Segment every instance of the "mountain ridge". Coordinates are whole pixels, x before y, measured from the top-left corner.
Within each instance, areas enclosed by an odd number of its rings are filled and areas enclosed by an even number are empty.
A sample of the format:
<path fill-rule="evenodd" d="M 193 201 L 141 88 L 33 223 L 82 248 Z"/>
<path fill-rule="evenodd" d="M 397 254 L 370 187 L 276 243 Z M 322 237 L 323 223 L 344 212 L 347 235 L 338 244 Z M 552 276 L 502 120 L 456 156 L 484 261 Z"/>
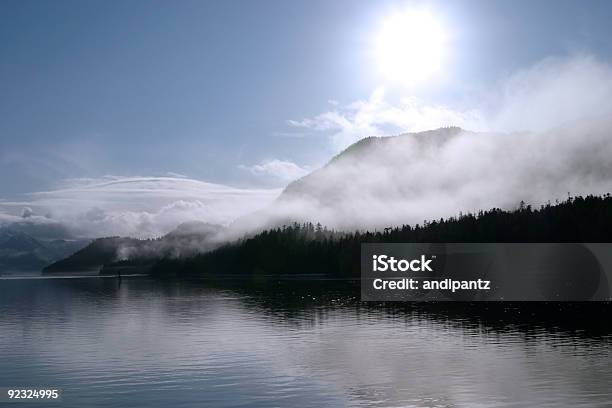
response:
<path fill-rule="evenodd" d="M 350 145 L 342 151 L 333 157 L 322 167 L 298 179 L 293 181 L 286 186 L 279 198 L 281 200 L 285 199 L 286 195 L 299 194 L 303 184 L 313 177 L 317 176 L 323 172 L 328 168 L 344 160 L 351 159 L 363 159 L 358 156 L 368 156 L 374 153 L 377 147 L 397 141 L 402 141 L 405 139 L 412 139 L 423 145 L 427 144 L 431 142 L 438 145 L 445 143 L 451 138 L 461 132 L 468 132 L 459 127 L 454 126 L 450 126 L 419 132 L 412 132 L 389 136 L 369 136 L 361 139 Z"/>
<path fill-rule="evenodd" d="M 0 273 L 5 272 L 31 272 L 38 271 L 46 265 L 52 262 L 57 261 L 66 257 L 85 246 L 89 241 L 85 239 L 75 239 L 71 240 L 61 239 L 51 239 L 45 240 L 33 237 L 17 228 L 13 228 L 10 226 L 4 226 L 0 228 Z"/>
<path fill-rule="evenodd" d="M 194 255 L 199 252 L 211 249 L 218 245 L 216 238 L 223 228 L 219 226 L 199 221 L 194 221 L 181 224 L 172 231 L 162 237 L 155 239 L 139 239 L 127 237 L 107 237 L 95 239 L 87 246 L 67 257 L 44 267 L 43 273 L 99 271 L 104 267 L 118 262 L 129 261 L 134 261 L 138 263 L 147 263 L 164 258 L 176 258 L 184 256 Z"/>

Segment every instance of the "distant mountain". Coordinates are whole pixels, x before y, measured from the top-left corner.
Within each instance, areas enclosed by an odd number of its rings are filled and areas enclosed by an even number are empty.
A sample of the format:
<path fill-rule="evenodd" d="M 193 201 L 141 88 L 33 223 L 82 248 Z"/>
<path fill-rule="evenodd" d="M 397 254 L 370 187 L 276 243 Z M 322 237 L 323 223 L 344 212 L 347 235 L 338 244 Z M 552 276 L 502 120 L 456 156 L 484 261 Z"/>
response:
<path fill-rule="evenodd" d="M 129 238 L 113 237 L 95 239 L 88 245 L 66 258 L 53 263 L 44 268 L 43 272 L 47 273 L 58 272 L 81 272 L 93 270 L 98 270 L 105 264 L 117 260 L 119 248 L 126 246 L 140 245 L 140 240 Z"/>
<path fill-rule="evenodd" d="M 34 251 L 44 247 L 41 243 L 32 237 L 20 231 L 5 227 L 6 228 L 0 228 L 0 250 L 8 251 L 25 252 Z"/>
<path fill-rule="evenodd" d="M 447 177 L 436 169 L 445 169 L 444 155 L 439 154 L 456 141 L 472 139 L 478 134 L 456 127 L 446 127 L 428 131 L 381 137 L 367 137 L 356 142 L 334 157 L 324 166 L 289 184 L 274 203 L 267 208 L 236 220 L 233 227 L 247 231 L 257 231 L 294 222 L 318 222 L 331 228 L 349 230 L 368 228 L 373 229 L 410 222 L 422 222 L 421 214 L 444 214 L 451 215 L 464 209 L 448 201 L 445 211 L 432 207 L 430 201 L 439 204 L 441 200 L 430 197 L 444 189 L 449 191 L 460 186 L 454 178 Z M 467 209 L 472 210 L 481 206 L 475 205 Z"/>
<path fill-rule="evenodd" d="M 417 156 L 434 151 L 450 141 L 454 137 L 465 131 L 458 127 L 447 127 L 434 130 L 383 137 L 367 137 L 356 142 L 334 157 L 323 167 L 289 184 L 280 196 L 279 201 L 297 198 L 312 199 L 322 203 L 332 203 L 342 196 L 349 195 L 351 187 L 359 178 L 368 177 L 361 171 L 382 168 L 397 169 L 399 174 L 395 174 L 399 182 L 403 178 L 399 170 L 403 170 L 404 165 L 415 159 L 412 155 Z"/>
<path fill-rule="evenodd" d="M 69 240 L 59 239 L 51 240 L 37 239 L 24 232 L 18 228 L 11 226 L 0 227 L 0 273 L 5 272 L 26 272 L 40 271 L 45 265 L 68 256 L 81 248 L 87 244 L 90 240 Z"/>
<path fill-rule="evenodd" d="M 523 201 L 535 205 L 564 199 L 571 195 L 605 194 L 612 190 L 612 146 L 609 142 L 612 116 L 606 120 L 573 123 L 539 132 L 472 132 L 453 127 L 387 137 L 368 137 L 355 143 L 330 160 L 326 165 L 289 184 L 274 203 L 269 208 L 236 221 L 246 230 L 257 231 L 294 222 L 318 222 L 330 228 L 347 231 L 358 229 L 374 230 L 405 224 L 415 224 L 487 208 L 514 209 Z"/>
<path fill-rule="evenodd" d="M 41 217 L 38 217 L 38 222 L 34 222 L 29 218 L 24 218 L 18 221 L 13 222 L 4 225 L 0 228 L 8 228 L 15 232 L 20 232 L 38 240 L 44 241 L 63 240 L 74 240 L 75 238 L 70 232 L 66 226 L 59 222 Z M 45 222 L 39 222 L 42 218 Z"/>
<path fill-rule="evenodd" d="M 174 230 L 159 239 L 140 239 L 120 237 L 98 238 L 85 247 L 68 257 L 53 263 L 44 268 L 43 273 L 70 272 L 100 270 L 104 267 L 120 262 L 129 261 L 139 265 L 144 265 L 163 258 L 174 258 L 192 256 L 198 253 L 207 251 L 218 246 L 217 236 L 222 229 L 220 226 L 199 222 L 188 222 L 180 225 Z"/>

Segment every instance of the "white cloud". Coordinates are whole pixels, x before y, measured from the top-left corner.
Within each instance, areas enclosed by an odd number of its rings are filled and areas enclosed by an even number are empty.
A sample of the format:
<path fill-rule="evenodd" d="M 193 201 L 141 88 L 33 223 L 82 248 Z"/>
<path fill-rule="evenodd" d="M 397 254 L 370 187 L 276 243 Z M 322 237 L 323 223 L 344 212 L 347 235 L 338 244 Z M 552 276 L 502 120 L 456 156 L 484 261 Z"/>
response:
<path fill-rule="evenodd" d="M 581 55 L 570 58 L 548 58 L 531 67 L 514 73 L 504 80 L 500 84 L 488 97 L 493 108 L 490 113 L 489 128 L 507 131 L 521 130 L 542 131 L 566 122 L 610 114 L 612 110 L 612 66 L 591 56 Z"/>
<path fill-rule="evenodd" d="M 161 235 L 168 232 L 181 222 L 198 220 L 216 224 L 228 224 L 236 218 L 264 207 L 273 201 L 281 191 L 273 189 L 240 189 L 186 178 L 168 177 L 124 177 L 108 176 L 100 179 L 77 179 L 67 180 L 64 187 L 56 190 L 28 194 L 29 199 L 18 202 L 0 202 L 0 222 L 7 223 L 25 219 L 18 215 L 27 207 L 28 221 L 60 222 L 79 236 L 95 237 L 114 235 L 146 237 Z M 46 218 L 35 214 L 49 214 Z"/>
<path fill-rule="evenodd" d="M 271 178 L 284 184 L 299 178 L 307 174 L 311 170 L 307 167 L 302 167 L 290 161 L 274 159 L 261 162 L 261 163 L 250 166 L 241 165 L 240 168 L 256 176 Z"/>
<path fill-rule="evenodd" d="M 165 176 L 176 178 L 188 178 L 190 177 L 184 174 L 173 172 L 166 172 Z"/>
<path fill-rule="evenodd" d="M 346 106 L 320 114 L 314 117 L 301 120 L 289 120 L 288 124 L 293 127 L 307 128 L 319 131 L 331 131 L 333 147 L 339 150 L 365 137 L 422 131 L 447 126 L 457 126 L 478 129 L 482 128 L 483 122 L 480 112 L 476 110 L 462 111 L 453 110 L 443 106 L 429 105 L 414 97 L 407 97 L 402 99 L 395 105 L 385 100 L 385 92 L 383 88 L 377 88 L 367 100 L 356 101 Z"/>
<path fill-rule="evenodd" d="M 467 109 L 428 103 L 413 96 L 407 96 L 395 102 L 388 101 L 383 88 L 376 89 L 367 100 L 359 100 L 344 106 L 334 105 L 333 110 L 324 112 L 314 117 L 300 120 L 290 120 L 286 122 L 292 127 L 330 133 L 333 148 L 340 150 L 367 136 L 380 136 L 428 130 L 449 126 L 455 126 L 474 131 L 543 131 L 564 123 L 590 117 L 606 115 L 612 113 L 612 66 L 591 56 L 580 55 L 567 58 L 548 58 L 528 68 L 513 73 L 485 92 L 467 96 L 478 102 Z"/>

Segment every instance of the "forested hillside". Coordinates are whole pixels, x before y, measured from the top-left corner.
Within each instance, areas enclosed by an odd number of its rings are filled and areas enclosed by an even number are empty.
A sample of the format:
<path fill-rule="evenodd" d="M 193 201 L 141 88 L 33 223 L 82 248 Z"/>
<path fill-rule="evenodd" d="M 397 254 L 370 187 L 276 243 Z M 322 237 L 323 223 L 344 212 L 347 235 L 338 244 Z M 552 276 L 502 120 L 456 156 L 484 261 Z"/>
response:
<path fill-rule="evenodd" d="M 426 222 L 421 225 L 386 228 L 382 231 L 350 233 L 331 231 L 318 224 L 295 224 L 265 231 L 250 238 L 226 245 L 207 253 L 188 259 L 167 259 L 159 261 L 151 272 L 156 275 L 188 276 L 230 274 L 252 275 L 263 274 L 281 275 L 290 274 L 324 274 L 342 277 L 358 276 L 360 244 L 370 242 L 600 242 L 610 242 L 612 238 L 612 197 L 608 194 L 603 196 L 572 197 L 562 203 L 548 204 L 536 209 L 522 203 L 516 210 L 508 211 L 493 209 L 472 214 L 461 214 L 455 217 Z"/>

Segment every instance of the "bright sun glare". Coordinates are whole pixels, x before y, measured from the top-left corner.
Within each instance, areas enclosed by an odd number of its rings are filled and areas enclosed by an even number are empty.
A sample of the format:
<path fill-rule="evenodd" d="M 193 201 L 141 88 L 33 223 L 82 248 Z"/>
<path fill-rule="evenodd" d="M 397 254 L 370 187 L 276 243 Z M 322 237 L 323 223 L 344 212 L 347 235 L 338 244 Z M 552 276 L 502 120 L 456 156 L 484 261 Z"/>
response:
<path fill-rule="evenodd" d="M 429 12 L 423 11 L 411 10 L 392 15 L 384 23 L 376 39 L 376 57 L 379 68 L 386 79 L 403 83 L 408 85 L 423 81 L 441 69 L 445 48 L 445 34 L 443 28 Z"/>

